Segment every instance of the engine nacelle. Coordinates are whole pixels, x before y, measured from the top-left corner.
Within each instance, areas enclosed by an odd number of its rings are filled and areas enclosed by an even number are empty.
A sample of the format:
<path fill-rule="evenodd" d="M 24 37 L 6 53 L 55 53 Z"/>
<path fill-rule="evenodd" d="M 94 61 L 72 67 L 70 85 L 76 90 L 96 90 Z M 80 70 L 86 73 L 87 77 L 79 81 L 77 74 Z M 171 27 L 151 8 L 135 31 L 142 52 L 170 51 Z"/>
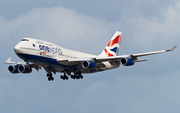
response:
<path fill-rule="evenodd" d="M 134 61 L 132 59 L 128 58 L 123 58 L 122 57 L 121 62 L 124 66 L 130 66 L 134 65 Z"/>
<path fill-rule="evenodd" d="M 20 73 L 18 70 L 18 66 L 16 65 L 11 65 L 8 67 L 8 71 L 14 74 L 19 73 Z"/>
<path fill-rule="evenodd" d="M 94 62 L 90 61 L 85 61 L 82 63 L 82 67 L 86 69 L 91 69 L 96 67 L 96 64 Z"/>
<path fill-rule="evenodd" d="M 25 65 L 19 65 L 18 67 L 18 71 L 22 73 L 31 73 L 32 72 L 32 68 L 30 68 Z"/>

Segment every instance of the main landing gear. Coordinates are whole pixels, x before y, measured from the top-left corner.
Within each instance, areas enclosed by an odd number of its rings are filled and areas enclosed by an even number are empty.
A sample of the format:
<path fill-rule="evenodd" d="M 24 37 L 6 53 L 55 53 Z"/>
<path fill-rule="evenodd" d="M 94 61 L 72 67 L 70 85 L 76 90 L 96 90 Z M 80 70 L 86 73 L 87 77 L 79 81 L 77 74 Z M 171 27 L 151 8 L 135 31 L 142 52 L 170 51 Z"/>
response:
<path fill-rule="evenodd" d="M 74 71 L 74 75 L 72 75 L 69 73 L 68 73 L 72 79 L 83 79 L 83 75 L 80 74 L 82 74 L 81 71 L 77 70 L 78 71 Z M 54 79 L 54 77 L 52 77 L 52 73 L 50 72 L 47 73 L 48 81 L 53 81 Z M 67 80 L 70 78 L 66 75 L 66 71 L 64 71 L 64 75 L 62 75 L 61 74 L 60 79 Z"/>
<path fill-rule="evenodd" d="M 67 77 L 66 72 L 64 72 L 64 75 L 61 75 L 60 78 L 64 80 L 68 80 L 68 75 Z"/>
<path fill-rule="evenodd" d="M 74 75 L 70 75 L 71 78 L 74 79 L 83 79 L 83 75 L 80 74 L 82 74 L 81 71 L 77 70 L 78 71 L 74 71 Z M 61 75 L 60 78 L 64 80 L 68 80 L 69 77 L 66 75 L 66 72 L 64 72 L 64 75 Z"/>
<path fill-rule="evenodd" d="M 54 79 L 54 77 L 52 77 L 52 73 L 50 71 L 48 74 L 47 72 L 48 81 L 53 81 Z"/>
<path fill-rule="evenodd" d="M 82 74 L 81 71 L 77 70 L 78 71 L 74 71 L 74 75 L 71 75 L 71 78 L 74 79 L 83 79 L 83 75 L 80 74 Z"/>

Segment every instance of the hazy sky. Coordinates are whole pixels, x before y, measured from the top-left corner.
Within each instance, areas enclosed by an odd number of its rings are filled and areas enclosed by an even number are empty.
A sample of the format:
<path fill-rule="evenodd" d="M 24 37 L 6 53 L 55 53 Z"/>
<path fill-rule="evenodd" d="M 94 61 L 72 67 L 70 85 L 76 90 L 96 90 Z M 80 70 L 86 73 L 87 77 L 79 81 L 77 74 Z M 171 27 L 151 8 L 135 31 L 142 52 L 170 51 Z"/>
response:
<path fill-rule="evenodd" d="M 179 58 L 180 54 L 179 50 L 180 40 L 180 1 L 176 0 L 128 0 L 124 1 L 120 0 L 78 0 L 74 1 L 68 0 L 0 0 L 0 40 L 1 55 L 0 66 L 1 70 L 0 81 L 0 113 L 47 113 L 51 112 L 55 113 L 59 112 L 66 113 L 144 113 L 179 113 L 180 109 L 180 67 Z M 24 37 L 31 37 L 52 42 L 66 48 L 80 51 L 98 55 L 105 47 L 115 32 L 116 31 L 122 31 L 123 35 L 120 47 L 119 55 L 147 52 L 172 48 L 174 45 L 178 45 L 177 49 L 173 52 L 165 53 L 141 58 L 150 60 L 146 62 L 137 63 L 133 66 L 128 67 L 120 66 L 120 68 L 98 73 L 84 75 L 84 80 L 72 80 L 64 81 L 59 78 L 60 73 L 54 75 L 55 79 L 52 83 L 48 81 L 44 70 L 37 71 L 35 70 L 30 74 L 12 74 L 7 71 L 8 65 L 4 62 L 11 56 L 13 61 L 21 61 L 15 54 L 13 50 L 14 46 Z"/>

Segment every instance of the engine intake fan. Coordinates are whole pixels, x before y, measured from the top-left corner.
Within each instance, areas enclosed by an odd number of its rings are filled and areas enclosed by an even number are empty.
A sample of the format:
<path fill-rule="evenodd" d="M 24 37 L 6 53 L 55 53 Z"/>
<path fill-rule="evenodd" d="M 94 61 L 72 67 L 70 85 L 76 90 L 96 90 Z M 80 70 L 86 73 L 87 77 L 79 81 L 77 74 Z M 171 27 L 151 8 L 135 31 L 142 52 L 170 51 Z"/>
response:
<path fill-rule="evenodd" d="M 124 66 L 130 66 L 134 65 L 134 61 L 132 59 L 128 58 L 123 58 L 122 57 L 121 62 Z"/>
<path fill-rule="evenodd" d="M 94 62 L 90 61 L 85 61 L 82 63 L 82 67 L 86 69 L 91 69 L 96 67 L 96 64 Z"/>
<path fill-rule="evenodd" d="M 31 73 L 32 72 L 32 68 L 28 67 L 25 65 L 19 65 L 18 67 L 18 71 L 22 73 Z"/>
<path fill-rule="evenodd" d="M 18 66 L 16 65 L 11 65 L 8 67 L 8 71 L 14 74 L 19 73 L 20 73 L 18 70 Z"/>

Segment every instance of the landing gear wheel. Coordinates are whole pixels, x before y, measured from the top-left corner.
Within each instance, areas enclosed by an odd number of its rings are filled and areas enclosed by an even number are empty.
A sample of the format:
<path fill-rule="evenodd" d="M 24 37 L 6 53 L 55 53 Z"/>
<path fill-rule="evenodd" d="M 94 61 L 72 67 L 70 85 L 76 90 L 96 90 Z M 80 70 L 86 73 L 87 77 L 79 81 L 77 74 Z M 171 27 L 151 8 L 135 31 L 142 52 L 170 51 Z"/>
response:
<path fill-rule="evenodd" d="M 71 78 L 76 79 L 83 79 L 83 75 L 80 75 L 83 73 L 79 70 L 75 70 L 74 73 L 74 75 L 71 75 Z"/>
<path fill-rule="evenodd" d="M 80 78 L 83 79 L 83 75 L 80 75 Z"/>
<path fill-rule="evenodd" d="M 65 74 L 63 75 L 62 76 L 61 74 L 60 79 L 67 80 L 68 80 L 68 76 L 66 75 L 66 71 L 62 72 Z"/>
<path fill-rule="evenodd" d="M 52 79 L 49 77 L 48 80 L 49 81 Z"/>
<path fill-rule="evenodd" d="M 65 76 L 65 79 L 68 80 L 68 76 Z"/>
<path fill-rule="evenodd" d="M 47 77 L 52 77 L 52 73 L 50 72 L 51 73 L 47 73 Z"/>
<path fill-rule="evenodd" d="M 76 79 L 79 79 L 81 77 L 77 76 L 76 75 Z"/>
<path fill-rule="evenodd" d="M 53 81 L 54 79 L 54 77 L 50 77 L 49 76 L 48 81 Z"/>
<path fill-rule="evenodd" d="M 47 77 L 50 77 L 49 73 L 47 73 Z"/>
<path fill-rule="evenodd" d="M 73 75 L 70 76 L 72 77 L 70 78 L 75 79 L 75 76 Z"/>
<path fill-rule="evenodd" d="M 47 73 L 48 81 L 53 81 L 54 79 L 54 77 L 52 77 L 52 73 L 50 72 Z"/>
<path fill-rule="evenodd" d="M 68 80 L 68 76 L 63 75 L 65 76 L 61 75 L 60 78 L 60 79 L 67 80 Z"/>
<path fill-rule="evenodd" d="M 54 81 L 54 77 L 51 77 L 51 80 Z"/>
<path fill-rule="evenodd" d="M 63 75 L 62 76 L 61 74 L 60 79 L 63 79 Z"/>

